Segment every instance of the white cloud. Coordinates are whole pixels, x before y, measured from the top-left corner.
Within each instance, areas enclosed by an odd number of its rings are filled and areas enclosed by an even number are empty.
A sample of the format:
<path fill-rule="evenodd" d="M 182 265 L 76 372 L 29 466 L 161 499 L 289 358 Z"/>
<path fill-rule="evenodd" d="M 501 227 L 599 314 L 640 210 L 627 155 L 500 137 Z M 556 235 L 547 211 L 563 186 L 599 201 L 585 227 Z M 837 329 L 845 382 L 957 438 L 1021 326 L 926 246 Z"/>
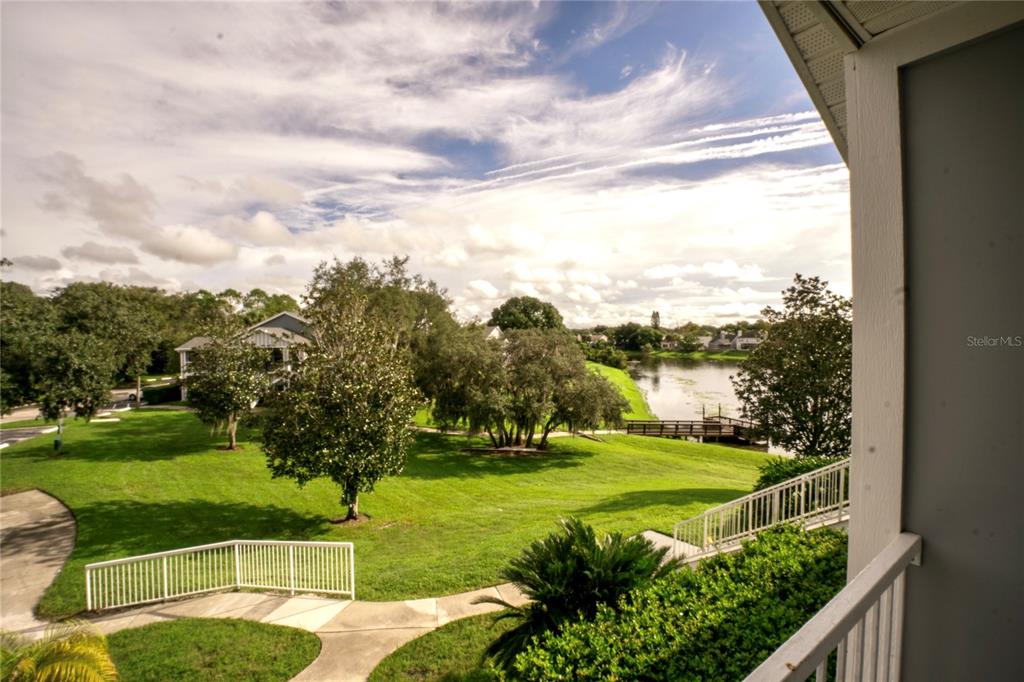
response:
<path fill-rule="evenodd" d="M 119 4 L 14 4 L 4 7 L 4 251 L 72 259 L 64 268 L 24 276 L 35 285 L 132 273 L 102 266 L 126 262 L 162 281 L 218 288 L 259 286 L 297 293 L 317 262 L 329 257 L 412 255 L 412 266 L 451 290 L 460 314 L 473 317 L 508 292 L 549 298 L 571 319 L 614 322 L 630 316 L 645 320 L 657 304 L 666 320 L 740 314 L 738 306 L 773 302 L 794 271 L 824 275 L 841 291 L 849 285 L 847 173 L 843 165 L 776 165 L 777 155 L 832 144 L 816 113 L 767 108 L 748 120 L 720 120 L 743 93 L 703 55 L 693 60 L 682 47 L 666 46 L 660 63 L 642 63 L 632 54 L 612 64 L 628 64 L 607 76 L 613 89 L 590 91 L 557 60 L 582 55 L 631 31 L 655 5 L 604 5 L 568 47 L 539 40 L 555 9 L 550 4 L 194 4 L 187 9 L 152 3 Z M 442 153 L 448 141 L 481 145 L 498 169 L 468 169 Z"/>
<path fill-rule="evenodd" d="M 467 288 L 471 291 L 482 296 L 486 299 L 493 299 L 497 298 L 500 292 L 493 284 L 486 280 L 474 280 L 469 282 Z"/>
<path fill-rule="evenodd" d="M 69 246 L 61 250 L 61 254 L 67 258 L 83 260 L 107 264 L 135 264 L 139 262 L 138 258 L 134 251 L 128 247 L 116 246 L 108 244 L 104 245 L 91 241 L 87 241 L 78 246 Z"/>
<path fill-rule="evenodd" d="M 158 228 L 143 241 L 141 247 L 143 251 L 164 259 L 193 264 L 208 265 L 234 259 L 238 253 L 238 246 L 204 229 L 189 225 L 169 225 Z"/>
<path fill-rule="evenodd" d="M 61 269 L 61 263 L 57 259 L 45 256 L 35 256 L 27 255 L 25 256 L 19 256 L 12 259 L 15 268 L 25 268 L 30 270 L 45 271 L 56 271 Z"/>

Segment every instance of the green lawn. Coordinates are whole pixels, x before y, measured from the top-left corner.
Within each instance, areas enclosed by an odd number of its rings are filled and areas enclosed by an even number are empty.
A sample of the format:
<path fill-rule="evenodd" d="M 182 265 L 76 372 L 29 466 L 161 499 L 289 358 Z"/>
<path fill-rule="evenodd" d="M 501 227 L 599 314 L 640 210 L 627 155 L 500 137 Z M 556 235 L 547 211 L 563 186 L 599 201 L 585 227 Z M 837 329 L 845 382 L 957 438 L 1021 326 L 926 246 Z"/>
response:
<path fill-rule="evenodd" d="M 362 495 L 360 509 L 372 518 L 354 527 L 337 527 L 327 521 L 341 514 L 338 488 L 321 479 L 300 490 L 290 479 L 271 480 L 261 450 L 241 433 L 243 449 L 235 453 L 219 450 L 223 437 L 213 437 L 192 413 L 154 410 L 121 414 L 121 423 L 73 423 L 67 427 L 65 453 L 55 457 L 49 437 L 33 438 L 0 451 L 0 478 L 5 493 L 37 487 L 61 499 L 74 512 L 79 529 L 71 560 L 42 599 L 38 613 L 50 617 L 70 615 L 84 608 L 84 565 L 91 562 L 231 539 L 318 539 L 356 542 L 357 594 L 361 599 L 384 600 L 437 596 L 498 583 L 498 570 L 530 541 L 552 532 L 556 519 L 573 514 L 603 530 L 633 533 L 649 528 L 670 532 L 672 523 L 750 491 L 766 455 L 757 452 L 663 439 L 611 435 L 605 444 L 571 437 L 552 439 L 551 450 L 542 455 L 516 456 L 461 452 L 468 439 L 430 434 L 417 435 L 404 475 L 381 481 L 374 493 Z"/>
<path fill-rule="evenodd" d="M 494 614 L 486 614 L 453 621 L 404 645 L 388 656 L 375 668 L 369 678 L 369 682 L 416 682 L 442 679 L 446 682 L 498 682 L 500 678 L 491 665 L 483 660 L 484 650 L 498 635 L 517 624 L 512 619 L 506 619 L 494 624 Z"/>
<path fill-rule="evenodd" d="M 587 362 L 588 367 L 602 375 L 617 387 L 630 404 L 629 412 L 625 415 L 626 419 L 648 420 L 657 418 L 651 411 L 642 392 L 627 371 L 592 362 Z"/>
<path fill-rule="evenodd" d="M 108 637 L 110 652 L 123 682 L 205 681 L 209 680 L 231 682 L 238 680 L 269 682 L 286 682 L 306 667 L 318 656 L 321 646 L 319 638 L 313 633 L 293 628 L 233 619 L 181 619 L 120 631 Z"/>

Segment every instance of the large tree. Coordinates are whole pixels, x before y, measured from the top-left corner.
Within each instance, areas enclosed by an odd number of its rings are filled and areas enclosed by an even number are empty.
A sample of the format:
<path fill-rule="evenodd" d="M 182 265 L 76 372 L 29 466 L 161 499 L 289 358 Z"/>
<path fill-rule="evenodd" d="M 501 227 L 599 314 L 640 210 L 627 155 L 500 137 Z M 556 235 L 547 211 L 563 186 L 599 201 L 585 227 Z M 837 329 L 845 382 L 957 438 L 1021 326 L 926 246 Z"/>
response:
<path fill-rule="evenodd" d="M 215 429 L 225 429 L 229 438 L 229 450 L 237 449 L 237 427 L 242 418 L 251 412 L 259 400 L 268 394 L 274 374 L 281 370 L 272 365 L 270 349 L 255 347 L 240 330 L 220 330 L 207 344 L 192 351 L 185 383 L 190 405 L 197 410 L 198 418 Z"/>
<path fill-rule="evenodd" d="M 116 353 L 107 339 L 72 330 L 40 340 L 42 347 L 42 358 L 37 388 L 41 416 L 48 420 L 56 420 L 58 424 L 58 447 L 63 446 L 64 419 L 70 414 L 88 421 L 109 401 L 110 391 L 114 385 L 117 366 Z"/>
<path fill-rule="evenodd" d="M 487 325 L 499 326 L 503 331 L 527 329 L 560 329 L 564 328 L 562 316 L 554 305 L 531 296 L 520 296 L 510 298 L 493 310 Z"/>
<path fill-rule="evenodd" d="M 427 365 L 431 381 L 434 419 L 443 429 L 463 423 L 473 432 L 485 431 L 495 447 L 520 446 L 545 448 L 552 430 L 564 424 L 573 430 L 618 424 L 627 405 L 616 388 L 587 368 L 581 350 L 570 336 L 559 330 L 512 330 L 502 341 L 487 340 L 481 327 L 473 325 L 452 332 L 432 346 Z"/>
<path fill-rule="evenodd" d="M 277 394 L 264 426 L 263 447 L 272 476 L 294 478 L 300 485 L 324 476 L 341 487 L 340 503 L 348 509 L 344 521 L 358 519 L 358 493 L 371 491 L 382 477 L 401 473 L 413 435 L 411 421 L 422 398 L 414 386 L 408 351 L 400 344 L 400 331 L 384 316 L 371 308 L 368 293 L 348 286 L 329 286 L 337 282 L 330 266 L 320 266 L 306 296 L 306 311 L 311 321 L 312 342 L 304 349 L 305 356 L 289 376 L 286 389 Z"/>
<path fill-rule="evenodd" d="M 851 429 L 852 301 L 828 290 L 827 283 L 816 277 L 804 277 L 798 274 L 792 286 L 783 292 L 784 309 L 780 311 L 770 307 L 762 311 L 768 328 L 766 338 L 749 356 L 732 379 L 736 394 L 742 404 L 743 415 L 759 423 L 762 431 L 771 441 L 801 456 L 848 456 L 850 448 Z"/>
<path fill-rule="evenodd" d="M 0 331 L 0 411 L 7 413 L 14 407 L 35 401 L 38 395 L 40 377 L 43 369 L 43 352 L 46 340 L 55 334 L 53 310 L 49 300 L 35 295 L 28 286 L 13 282 L 0 282 Z"/>

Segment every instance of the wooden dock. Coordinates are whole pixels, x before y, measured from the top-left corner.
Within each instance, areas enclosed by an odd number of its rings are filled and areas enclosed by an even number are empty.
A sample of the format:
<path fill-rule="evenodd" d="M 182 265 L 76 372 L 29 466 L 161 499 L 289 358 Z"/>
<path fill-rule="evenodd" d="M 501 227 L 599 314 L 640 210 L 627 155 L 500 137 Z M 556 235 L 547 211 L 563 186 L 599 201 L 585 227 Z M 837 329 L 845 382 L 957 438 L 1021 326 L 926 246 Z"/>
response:
<path fill-rule="evenodd" d="M 756 436 L 757 426 L 753 421 L 720 416 L 710 416 L 700 420 L 628 420 L 626 432 L 631 435 L 677 438 L 696 438 L 703 442 L 713 442 L 734 443 L 747 445 L 759 442 Z"/>

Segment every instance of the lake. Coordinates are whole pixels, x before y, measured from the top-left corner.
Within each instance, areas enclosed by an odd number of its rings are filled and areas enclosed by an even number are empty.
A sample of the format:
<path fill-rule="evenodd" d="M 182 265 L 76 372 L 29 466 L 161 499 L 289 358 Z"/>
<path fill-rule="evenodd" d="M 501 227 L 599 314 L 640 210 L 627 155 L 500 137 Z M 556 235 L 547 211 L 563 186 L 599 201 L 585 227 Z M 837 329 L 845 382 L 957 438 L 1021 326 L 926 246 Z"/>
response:
<path fill-rule="evenodd" d="M 650 408 L 660 420 L 679 420 L 702 419 L 702 406 L 708 415 L 717 415 L 720 407 L 723 416 L 740 417 L 740 407 L 729 378 L 738 368 L 739 362 L 672 359 L 666 359 L 649 357 L 630 364 L 629 372 L 645 395 Z"/>

